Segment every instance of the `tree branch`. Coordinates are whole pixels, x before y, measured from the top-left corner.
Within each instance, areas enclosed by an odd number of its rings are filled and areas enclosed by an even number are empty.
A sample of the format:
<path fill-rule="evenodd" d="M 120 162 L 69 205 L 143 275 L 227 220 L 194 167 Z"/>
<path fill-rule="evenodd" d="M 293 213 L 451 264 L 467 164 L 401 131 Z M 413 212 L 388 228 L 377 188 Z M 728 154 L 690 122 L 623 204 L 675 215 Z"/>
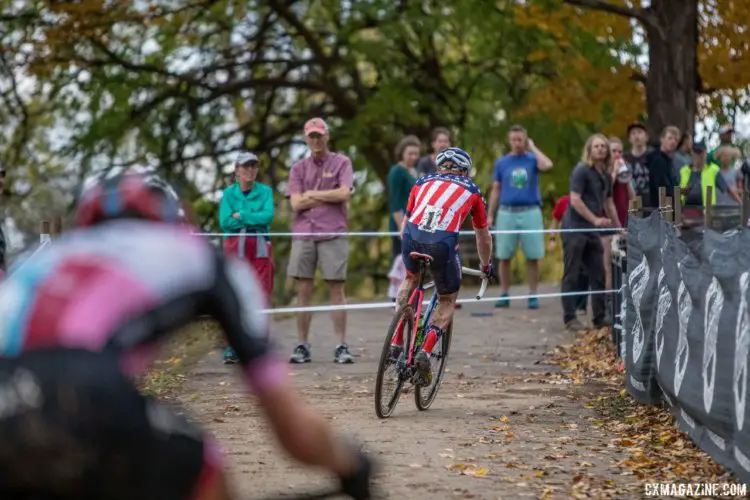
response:
<path fill-rule="evenodd" d="M 637 19 L 643 23 L 649 24 L 646 13 L 643 9 L 630 8 L 611 4 L 603 0 L 563 0 L 563 3 L 574 6 L 577 6 L 610 13 L 624 17 Z"/>

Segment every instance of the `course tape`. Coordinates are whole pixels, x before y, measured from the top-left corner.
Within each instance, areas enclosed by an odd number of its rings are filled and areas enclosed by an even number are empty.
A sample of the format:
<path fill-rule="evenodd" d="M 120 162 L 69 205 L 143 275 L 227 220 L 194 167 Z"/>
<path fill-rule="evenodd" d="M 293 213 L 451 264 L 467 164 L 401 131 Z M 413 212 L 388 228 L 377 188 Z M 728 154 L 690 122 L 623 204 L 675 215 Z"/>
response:
<path fill-rule="evenodd" d="M 22 256 L 18 258 L 22 259 L 20 263 L 12 266 L 8 276 L 10 277 L 23 267 L 29 259 L 35 255 L 49 244 L 51 243 L 51 239 L 43 237 L 49 235 L 42 235 L 41 243 L 39 245 L 32 253 L 27 256 Z"/>
<path fill-rule="evenodd" d="M 265 309 L 260 312 L 265 314 L 283 314 L 307 312 L 325 312 L 345 310 L 358 310 L 381 309 L 395 308 L 394 302 L 380 302 L 378 303 L 366 303 L 338 305 L 295 307 L 290 307 L 271 309 Z M 620 289 L 615 289 L 598 291 L 574 292 L 561 292 L 541 294 L 501 297 L 508 300 L 521 300 L 535 297 L 539 299 L 572 296 L 619 293 L 623 290 L 622 286 Z M 501 299 L 500 297 L 478 299 L 474 298 L 460 299 L 456 303 L 467 304 L 471 304 L 483 302 L 495 302 Z M 425 300 L 423 304 L 429 304 L 430 300 Z"/>
<path fill-rule="evenodd" d="M 290 237 L 307 237 L 314 236 L 337 237 L 369 237 L 392 236 L 399 236 L 401 232 L 395 231 L 365 231 L 361 232 L 281 232 L 259 233 L 209 233 L 196 232 L 190 233 L 195 236 L 214 237 L 247 236 Z M 569 229 L 516 230 L 490 230 L 490 234 L 524 234 L 547 233 L 580 233 L 603 232 L 623 232 L 625 229 L 611 228 L 595 228 L 575 229 L 571 228 Z M 475 231 L 460 231 L 458 235 L 474 235 Z"/>

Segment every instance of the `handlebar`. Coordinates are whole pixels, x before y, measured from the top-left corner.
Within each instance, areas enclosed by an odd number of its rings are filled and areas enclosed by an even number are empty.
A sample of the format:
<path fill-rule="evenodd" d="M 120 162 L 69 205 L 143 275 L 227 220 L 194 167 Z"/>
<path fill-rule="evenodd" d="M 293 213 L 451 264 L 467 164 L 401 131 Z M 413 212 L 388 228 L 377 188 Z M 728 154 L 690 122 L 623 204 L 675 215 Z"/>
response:
<path fill-rule="evenodd" d="M 479 293 L 477 294 L 476 299 L 478 300 L 482 298 L 486 290 L 488 284 L 489 278 L 485 276 L 485 274 L 479 270 L 474 269 L 465 267 L 462 267 L 462 273 L 468 275 L 482 277 L 482 281 Z"/>

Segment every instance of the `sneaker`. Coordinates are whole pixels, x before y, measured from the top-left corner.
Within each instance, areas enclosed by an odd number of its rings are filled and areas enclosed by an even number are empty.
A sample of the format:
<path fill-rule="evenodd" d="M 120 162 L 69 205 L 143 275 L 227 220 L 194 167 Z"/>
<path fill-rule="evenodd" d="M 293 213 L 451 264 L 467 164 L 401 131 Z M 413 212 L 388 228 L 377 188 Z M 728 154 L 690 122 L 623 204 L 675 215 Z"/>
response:
<path fill-rule="evenodd" d="M 415 358 L 415 362 L 417 369 L 419 375 L 421 380 L 419 385 L 424 386 L 429 386 L 432 380 L 431 367 L 429 356 L 426 352 L 420 350 L 417 354 Z"/>
<path fill-rule="evenodd" d="M 510 304 L 508 294 L 506 293 L 507 294 L 502 294 L 500 299 L 495 303 L 495 308 L 508 308 Z"/>
<path fill-rule="evenodd" d="M 390 361 L 396 363 L 400 358 L 403 350 L 402 346 L 398 345 L 391 345 L 390 347 L 389 358 Z"/>
<path fill-rule="evenodd" d="M 228 346 L 224 351 L 223 356 L 223 360 L 224 364 L 238 364 L 239 360 L 233 348 Z"/>
<path fill-rule="evenodd" d="M 528 309 L 539 309 L 539 299 L 536 297 L 529 297 L 527 305 Z"/>
<path fill-rule="evenodd" d="M 578 333 L 578 332 L 582 332 L 587 330 L 587 329 L 577 318 L 569 321 L 565 324 L 565 326 L 566 330 Z"/>
<path fill-rule="evenodd" d="M 337 346 L 335 350 L 334 361 L 336 363 L 343 364 L 347 364 L 354 363 L 354 358 L 349 351 L 349 346 L 345 343 L 344 343 Z"/>
<path fill-rule="evenodd" d="M 306 363 L 311 362 L 310 348 L 309 344 L 299 344 L 295 349 L 290 359 L 290 363 L 297 364 Z"/>

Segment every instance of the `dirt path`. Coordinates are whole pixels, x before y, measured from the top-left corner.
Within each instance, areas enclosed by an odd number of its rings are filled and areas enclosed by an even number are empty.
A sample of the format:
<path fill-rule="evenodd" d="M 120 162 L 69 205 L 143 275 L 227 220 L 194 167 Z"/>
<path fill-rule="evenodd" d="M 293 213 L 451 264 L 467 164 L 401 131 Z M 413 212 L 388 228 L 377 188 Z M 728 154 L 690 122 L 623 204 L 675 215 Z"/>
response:
<path fill-rule="evenodd" d="M 572 343 L 572 335 L 562 332 L 560 299 L 543 299 L 540 311 L 527 311 L 525 301 L 513 301 L 510 310 L 495 310 L 491 317 L 473 317 L 471 311 L 494 311 L 490 303 L 467 306 L 456 312 L 456 328 L 446 375 L 438 397 L 429 412 L 416 411 L 411 393 L 403 395 L 393 416 L 383 422 L 375 416 L 373 402 L 374 381 L 381 345 L 392 312 L 384 310 L 353 312 L 349 315 L 349 343 L 358 358 L 355 365 L 332 364 L 334 342 L 327 314 L 313 318 L 313 362 L 306 365 L 290 365 L 290 373 L 307 400 L 334 422 L 337 430 L 355 435 L 383 463 L 379 483 L 389 498 L 470 498 L 481 499 L 603 497 L 636 498 L 632 478 L 624 477 L 614 464 L 625 457 L 610 443 L 611 437 L 593 423 L 598 417 L 580 402 L 582 391 L 597 392 L 598 388 L 573 384 L 554 367 L 537 364 L 545 352 L 557 345 Z M 253 402 L 245 396 L 234 367 L 223 366 L 218 350 L 201 360 L 182 387 L 178 399 L 215 434 L 226 449 L 235 487 L 248 499 L 318 490 L 335 483 L 323 475 L 303 470 L 278 451 Z M 286 354 L 294 348 L 296 336 L 294 318 L 274 324 L 274 335 Z M 548 293 L 557 290 L 549 285 L 539 292 Z"/>

